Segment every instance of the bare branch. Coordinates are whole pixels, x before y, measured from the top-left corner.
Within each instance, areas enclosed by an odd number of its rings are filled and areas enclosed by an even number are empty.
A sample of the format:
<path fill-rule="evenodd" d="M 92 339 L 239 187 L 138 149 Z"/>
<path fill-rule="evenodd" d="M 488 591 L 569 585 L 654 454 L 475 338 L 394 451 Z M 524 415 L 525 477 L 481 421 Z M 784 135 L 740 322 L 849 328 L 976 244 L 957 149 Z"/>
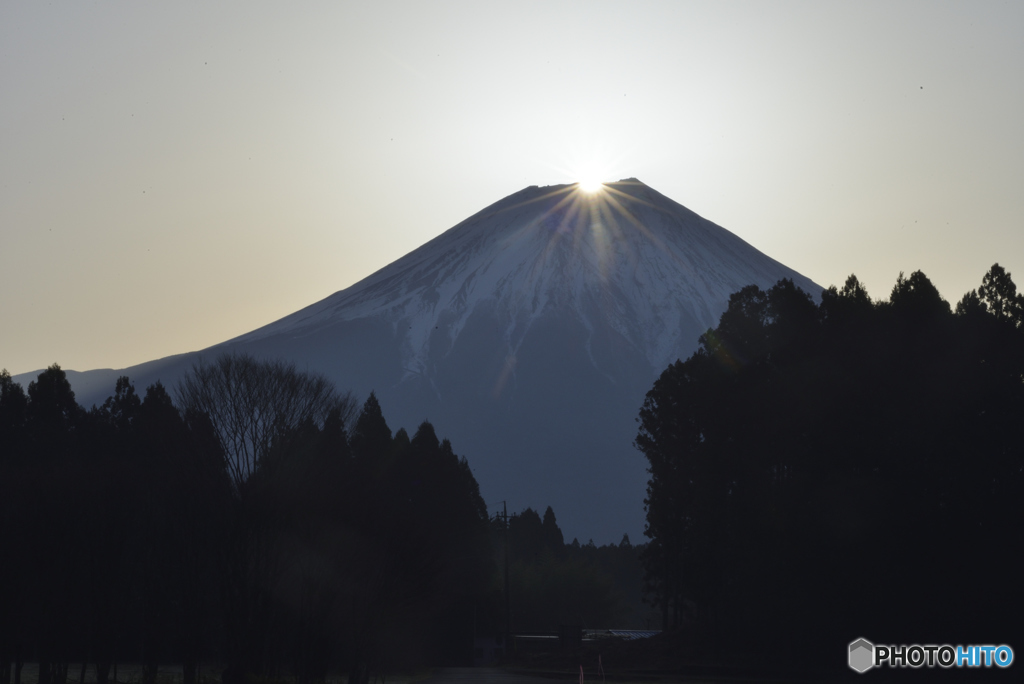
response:
<path fill-rule="evenodd" d="M 209 364 L 200 359 L 178 385 L 176 393 L 178 406 L 183 412 L 191 410 L 204 413 L 209 416 L 226 455 L 228 471 L 237 485 L 242 485 L 256 472 L 262 460 L 276 440 L 284 438 L 308 421 L 320 428 L 331 413 L 336 412 L 346 424 L 355 412 L 355 403 L 351 393 L 339 394 L 330 381 L 321 375 L 296 371 L 295 365 L 278 360 L 270 361 L 259 360 L 247 354 L 234 353 L 222 355 Z"/>

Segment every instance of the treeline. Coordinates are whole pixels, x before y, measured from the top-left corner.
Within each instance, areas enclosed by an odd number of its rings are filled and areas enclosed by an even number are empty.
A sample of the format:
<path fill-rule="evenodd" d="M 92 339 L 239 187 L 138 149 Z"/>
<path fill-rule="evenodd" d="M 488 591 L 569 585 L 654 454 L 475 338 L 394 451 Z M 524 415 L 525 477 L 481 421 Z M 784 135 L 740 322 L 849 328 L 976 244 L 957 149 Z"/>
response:
<path fill-rule="evenodd" d="M 359 411 L 350 396 L 337 394 L 327 381 L 284 364 L 226 355 L 210 365 L 199 365 L 178 389 L 177 404 L 159 383 L 140 396 L 127 378 L 119 379 L 113 397 L 88 412 L 78 405 L 63 370 L 54 364 L 24 391 L 3 371 L 0 383 L 0 684 L 19 680 L 25 659 L 40 662 L 40 684 L 79 679 L 85 672 L 68 673 L 68 662 L 93 663 L 99 683 L 109 681 L 115 660 L 142 661 L 144 683 L 154 683 L 158 664 L 183 663 L 186 684 L 196 682 L 199 662 L 225 662 L 225 682 L 290 674 L 302 682 L 322 681 L 329 670 L 347 672 L 351 684 L 366 684 L 371 673 L 437 662 L 470 662 L 475 617 L 496 612 L 487 608 L 496 574 L 487 511 L 468 465 L 425 421 L 411 438 L 403 429 L 393 435 L 372 393 Z"/>
<path fill-rule="evenodd" d="M 570 543 L 565 542 L 552 508 L 548 507 L 542 517 L 530 507 L 508 519 L 508 534 L 511 626 L 514 633 L 557 632 L 562 625 L 573 625 L 591 629 L 622 628 L 659 628 L 653 623 L 650 608 L 642 602 L 643 572 L 640 560 L 644 545 L 633 546 L 626 534 L 619 544 L 595 545 L 592 540 L 582 545 L 575 539 Z M 496 551 L 495 559 L 499 564 L 503 561 L 504 523 L 495 518 L 492 528 L 492 544 Z"/>
<path fill-rule="evenodd" d="M 822 293 L 820 305 L 785 279 L 767 291 L 751 286 L 733 294 L 717 328 L 703 335 L 697 353 L 665 370 L 643 403 L 636 445 L 649 459 L 651 477 L 646 501 L 648 545 L 644 554 L 648 595 L 660 606 L 665 627 L 687 631 L 694 657 L 763 664 L 845 668 L 845 645 L 858 637 L 889 644 L 1020 644 L 1024 590 L 1024 506 L 1024 301 L 1006 271 L 996 264 L 953 310 L 923 273 L 900 276 L 887 301 L 873 301 L 855 277 Z"/>

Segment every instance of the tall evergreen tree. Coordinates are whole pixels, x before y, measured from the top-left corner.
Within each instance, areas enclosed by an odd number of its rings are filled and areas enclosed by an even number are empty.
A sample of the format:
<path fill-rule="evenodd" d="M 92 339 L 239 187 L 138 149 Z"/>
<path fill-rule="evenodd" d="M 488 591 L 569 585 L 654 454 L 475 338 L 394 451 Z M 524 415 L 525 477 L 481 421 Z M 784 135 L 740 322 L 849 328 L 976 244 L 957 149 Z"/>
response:
<path fill-rule="evenodd" d="M 1024 434 L 1013 416 L 1024 410 L 1024 339 L 1011 317 L 995 315 L 993 307 L 1010 310 L 1016 288 L 994 268 L 983 282 L 984 295 L 968 293 L 958 306 L 956 317 L 923 272 L 899 277 L 888 302 L 873 302 L 853 275 L 841 289 L 828 288 L 817 306 L 785 282 L 763 292 L 751 286 L 733 295 L 719 326 L 705 334 L 695 355 L 666 369 L 644 400 L 636 444 L 649 461 L 645 562 L 648 594 L 662 609 L 666 627 L 683 627 L 689 604 L 695 606 L 696 638 L 707 652 L 771 659 L 760 633 L 809 644 L 845 643 L 860 633 L 900 635 L 940 629 L 961 635 L 964 615 L 980 615 L 1009 631 L 1022 597 L 1009 577 L 1024 570 L 1005 550 L 1007 540 L 1022 539 L 1024 520 L 1010 508 L 1021 490 Z M 935 600 L 945 586 L 982 582 L 982 566 L 987 580 L 1005 588 L 1001 600 Z M 982 544 L 969 564 L 948 553 L 948 539 L 973 538 Z"/>
<path fill-rule="evenodd" d="M 987 311 L 1000 320 L 1010 322 L 1019 328 L 1024 322 L 1024 296 L 1018 294 L 1017 289 L 1008 272 L 996 262 L 985 275 L 978 290 L 979 298 L 985 303 Z"/>

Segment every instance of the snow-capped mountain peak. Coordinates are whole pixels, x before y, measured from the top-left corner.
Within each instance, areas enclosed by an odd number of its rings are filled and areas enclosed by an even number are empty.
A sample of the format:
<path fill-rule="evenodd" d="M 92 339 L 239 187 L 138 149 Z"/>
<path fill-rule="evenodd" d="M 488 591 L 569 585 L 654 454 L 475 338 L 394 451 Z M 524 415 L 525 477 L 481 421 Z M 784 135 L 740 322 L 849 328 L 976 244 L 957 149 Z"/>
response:
<path fill-rule="evenodd" d="M 199 357 L 234 351 L 294 362 L 300 369 L 319 372 L 362 398 L 375 391 L 390 426 L 413 430 L 426 418 L 467 458 L 487 502 L 506 500 L 511 509 L 554 507 L 562 528 L 572 536 L 613 543 L 623 536 L 642 537 L 646 461 L 632 448 L 637 412 L 654 380 L 668 364 L 693 352 L 702 333 L 716 325 L 732 293 L 752 283 L 765 288 L 786 277 L 814 296 L 821 292 L 811 281 L 761 253 L 742 240 L 636 180 L 629 178 L 588 194 L 575 185 L 528 188 L 500 200 L 365 279 L 283 319 L 212 348 L 117 371 L 94 371 L 73 375 L 76 394 L 88 405 L 105 400 L 119 375 L 127 375 L 141 388 L 159 379 L 171 388 Z"/>
<path fill-rule="evenodd" d="M 812 283 L 755 250 L 740 239 L 632 178 L 609 184 L 594 194 L 583 192 L 578 185 L 531 186 L 492 205 L 358 283 L 288 317 L 233 341 L 243 343 L 278 335 L 299 336 L 332 323 L 373 316 L 386 318 L 401 341 L 402 363 L 407 375 L 430 375 L 437 357 L 450 353 L 470 316 L 485 305 L 502 323 L 509 352 L 513 354 L 538 318 L 547 315 L 572 316 L 591 331 L 608 327 L 623 337 L 654 368 L 663 367 L 696 342 L 696 336 L 715 323 L 731 293 L 754 281 L 766 286 L 785 276 L 817 295 Z"/>

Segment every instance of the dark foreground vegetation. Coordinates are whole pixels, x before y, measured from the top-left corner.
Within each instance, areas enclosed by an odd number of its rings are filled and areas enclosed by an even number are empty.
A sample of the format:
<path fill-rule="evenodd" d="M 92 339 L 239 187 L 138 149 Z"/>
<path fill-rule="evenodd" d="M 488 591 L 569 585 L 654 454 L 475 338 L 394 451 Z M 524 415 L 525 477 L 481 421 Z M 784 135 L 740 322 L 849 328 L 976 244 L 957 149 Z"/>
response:
<path fill-rule="evenodd" d="M 640 547 L 565 544 L 550 507 L 542 518 L 530 508 L 507 519 L 490 517 L 468 465 L 425 421 L 410 438 L 403 428 L 393 435 L 373 394 L 360 407 L 320 377 L 245 356 L 225 356 L 194 369 L 172 396 L 158 383 L 139 396 L 127 377 L 120 379 L 111 398 L 88 411 L 78 405 L 64 373 L 54 364 L 24 390 L 3 371 L 0 381 L 0 684 L 20 681 L 24 661 L 39 661 L 39 684 L 82 680 L 86 670 L 70 672 L 68 662 L 89 663 L 99 684 L 107 683 L 117 660 L 141 662 L 144 684 L 155 682 L 158 664 L 182 663 L 186 684 L 196 683 L 198 663 L 222 663 L 225 683 L 287 677 L 302 682 L 323 681 L 328 673 L 343 673 L 351 684 L 364 684 L 373 675 L 432 664 L 470 664 L 476 636 L 502 637 L 507 629 L 555 630 L 563 623 L 603 626 L 638 617 L 641 584 Z M 510 570 L 512 624 L 506 622 L 503 566 L 507 547 Z"/>
<path fill-rule="evenodd" d="M 508 519 L 508 535 L 510 566 L 510 627 L 513 634 L 557 633 L 560 627 L 570 625 L 592 629 L 658 629 L 657 616 L 642 600 L 642 566 L 639 560 L 645 545 L 633 545 L 625 534 L 619 544 L 596 546 L 591 539 L 585 545 L 574 539 L 567 545 L 556 522 L 553 510 L 549 506 L 542 517 L 530 508 Z M 504 527 L 500 520 L 494 520 L 492 542 L 497 562 L 502 563 Z M 501 585 L 494 583 L 495 600 Z"/>
<path fill-rule="evenodd" d="M 710 662 L 754 665 L 773 670 L 846 670 L 846 645 L 860 636 L 881 644 L 1007 644 L 1024 654 L 1024 336 L 1024 301 L 1007 273 L 996 264 L 985 276 L 981 289 L 966 294 L 953 310 L 921 272 L 899 278 L 888 301 L 872 301 L 855 277 L 822 293 L 820 306 L 786 280 L 766 291 L 751 286 L 733 295 L 718 327 L 703 336 L 697 353 L 668 367 L 645 398 L 636 445 L 649 460 L 651 477 L 646 498 L 649 543 L 644 553 L 648 593 L 659 607 L 679 662 Z"/>
<path fill-rule="evenodd" d="M 80 408 L 64 373 L 54 364 L 24 390 L 0 372 L 0 684 L 19 681 L 24 660 L 38 661 L 40 684 L 84 678 L 67 663 L 91 663 L 98 684 L 106 684 L 116 660 L 142 662 L 144 684 L 153 684 L 160 663 L 182 663 L 186 684 L 195 684 L 198 662 L 222 663 L 225 684 L 289 677 L 305 684 L 342 672 L 350 684 L 366 684 L 372 675 L 432 664 L 470 664 L 478 638 L 525 632 L 557 632 L 560 627 L 664 627 L 659 637 L 630 644 L 610 641 L 551 656 L 548 666 L 574 673 L 581 666 L 647 673 L 745 676 L 846 673 L 846 644 L 859 637 L 890 644 L 1007 644 L 1024 650 L 1024 524 L 1024 301 L 1006 271 L 996 266 L 952 309 L 921 272 L 898 280 L 888 301 L 872 301 L 855 278 L 824 292 L 819 304 L 784 280 L 766 292 L 751 286 L 733 295 L 718 327 L 706 333 L 696 354 L 667 368 L 645 398 L 636 445 L 650 461 L 647 545 L 566 544 L 551 509 L 498 518 L 482 499 L 468 464 L 426 421 L 412 434 L 391 431 L 373 394 L 361 407 L 322 378 L 284 364 L 231 355 L 197 367 L 172 395 L 157 383 L 140 396 L 125 377 L 102 407 Z M 654 619 L 638 604 L 641 583 L 656 611 Z"/>

